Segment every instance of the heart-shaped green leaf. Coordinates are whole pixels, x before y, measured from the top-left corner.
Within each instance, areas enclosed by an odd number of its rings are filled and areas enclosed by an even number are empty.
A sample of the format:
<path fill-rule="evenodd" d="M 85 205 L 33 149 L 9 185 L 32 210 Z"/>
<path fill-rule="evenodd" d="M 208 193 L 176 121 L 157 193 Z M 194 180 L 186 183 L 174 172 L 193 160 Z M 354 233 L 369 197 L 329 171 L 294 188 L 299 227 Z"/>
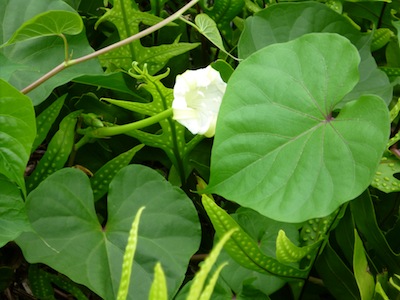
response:
<path fill-rule="evenodd" d="M 82 31 L 83 27 L 83 23 L 81 18 L 78 14 L 74 12 L 64 11 L 46 11 L 25 22 L 21 26 L 4 45 L 8 45 L 22 41 L 43 36 L 47 36 L 65 34 L 74 35 L 78 34 Z"/>
<path fill-rule="evenodd" d="M 343 203 L 357 197 L 370 183 L 386 145 L 389 134 L 389 113 L 385 104 L 378 96 L 368 95 L 346 104 L 336 117 L 334 109 L 357 83 L 359 57 L 357 49 L 345 38 L 336 34 L 324 33 L 312 33 L 286 43 L 271 45 L 255 53 L 242 62 L 231 77 L 220 109 L 211 161 L 211 178 L 207 192 L 217 193 L 228 199 L 255 210 L 270 218 L 287 222 L 299 222 L 328 215 Z"/>
<path fill-rule="evenodd" d="M 30 99 L 22 94 L 12 86 L 0 79 L 0 168 L 0 173 L 3 174 L 11 180 L 17 183 L 21 189 L 25 192 L 24 172 L 30 155 L 32 145 L 36 135 L 35 113 Z"/>
<path fill-rule="evenodd" d="M 222 38 L 218 29 L 217 25 L 213 19 L 206 14 L 202 13 L 204 14 L 198 14 L 195 18 L 196 29 L 202 34 L 218 48 L 223 52 L 229 56 L 235 59 L 237 59 L 233 56 L 228 52 L 226 50 L 224 46 Z"/>
<path fill-rule="evenodd" d="M 41 262 L 46 264 L 71 278 L 75 282 L 83 284 L 105 299 L 116 299 L 121 273 L 123 255 L 133 219 L 140 207 L 146 206 L 140 221 L 138 242 L 135 255 L 128 299 L 147 299 L 153 276 L 154 267 L 157 261 L 161 262 L 165 272 L 170 297 L 176 292 L 183 280 L 189 259 L 198 248 L 201 233 L 196 211 L 190 199 L 178 188 L 174 187 L 155 171 L 141 165 L 130 165 L 121 170 L 114 178 L 110 185 L 108 200 L 108 221 L 104 227 L 99 223 L 94 206 L 93 196 L 88 177 L 82 172 L 76 169 L 63 169 L 50 176 L 29 195 L 26 203 L 29 219 L 36 233 L 23 233 L 17 241 L 23 252 L 25 257 L 30 263 Z"/>

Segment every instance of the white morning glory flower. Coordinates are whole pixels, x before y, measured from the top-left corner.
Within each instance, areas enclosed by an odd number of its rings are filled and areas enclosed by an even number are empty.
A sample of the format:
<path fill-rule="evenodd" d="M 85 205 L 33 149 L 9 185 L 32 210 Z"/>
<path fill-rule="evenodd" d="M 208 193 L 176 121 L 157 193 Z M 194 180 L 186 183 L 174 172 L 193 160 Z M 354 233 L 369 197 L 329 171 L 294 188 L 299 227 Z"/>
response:
<path fill-rule="evenodd" d="M 226 87 L 226 83 L 222 79 L 218 71 L 209 66 L 205 68 L 196 70 L 189 70 L 177 76 L 174 88 L 174 99 L 172 104 L 173 114 L 173 118 L 188 129 L 191 133 L 203 135 L 210 137 L 214 136 L 217 118 L 219 110 Z"/>

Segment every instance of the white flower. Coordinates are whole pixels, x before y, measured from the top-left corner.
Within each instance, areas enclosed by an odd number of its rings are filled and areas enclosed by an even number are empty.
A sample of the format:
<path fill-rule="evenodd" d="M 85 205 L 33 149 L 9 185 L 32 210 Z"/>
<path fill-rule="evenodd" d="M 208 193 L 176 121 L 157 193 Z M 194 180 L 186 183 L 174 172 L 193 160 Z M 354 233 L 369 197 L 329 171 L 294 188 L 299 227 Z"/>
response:
<path fill-rule="evenodd" d="M 221 78 L 220 73 L 210 66 L 203 69 L 193 70 L 189 70 L 177 76 L 174 88 L 174 99 L 172 104 L 173 114 L 173 118 L 194 134 L 200 134 L 209 137 L 214 136 L 218 113 L 226 87 L 226 83 Z"/>

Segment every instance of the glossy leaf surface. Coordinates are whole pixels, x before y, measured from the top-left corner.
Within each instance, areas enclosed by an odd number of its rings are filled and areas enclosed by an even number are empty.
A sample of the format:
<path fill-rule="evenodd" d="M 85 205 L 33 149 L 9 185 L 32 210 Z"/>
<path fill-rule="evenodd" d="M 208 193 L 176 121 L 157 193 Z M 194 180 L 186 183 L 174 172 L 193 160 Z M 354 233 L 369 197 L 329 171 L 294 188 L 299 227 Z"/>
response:
<path fill-rule="evenodd" d="M 65 56 L 64 42 L 59 36 L 44 36 L 39 38 L 31 39 L 19 42 L 0 49 L 0 58 L 4 56 L 3 63 L 0 69 L 6 73 L 0 72 L 0 76 L 18 89 L 22 90 L 55 67 L 63 63 Z M 42 13 L 53 10 L 64 11 L 76 14 L 74 10 L 62 0 L 21 0 L 5 1 L 1 0 L 0 5 L 0 30 L 3 33 L 0 37 L 0 44 L 4 43 L 11 38 L 14 33 L 20 28 L 23 23 L 33 18 Z M 54 88 L 70 81 L 74 78 L 83 75 L 103 74 L 103 71 L 95 58 L 86 62 L 72 66 L 57 74 L 27 94 L 31 99 L 34 105 L 40 104 L 52 92 Z M 77 35 L 67 36 L 68 47 L 73 59 L 94 52 L 87 40 L 86 33 L 83 31 Z"/>
<path fill-rule="evenodd" d="M 382 71 L 378 69 L 375 61 L 370 52 L 370 44 L 372 40 L 372 34 L 362 33 L 354 27 L 350 20 L 344 16 L 337 13 L 326 5 L 316 2 L 303 2 L 299 3 L 281 3 L 269 6 L 268 8 L 247 19 L 245 28 L 241 36 L 238 44 L 239 58 L 245 58 L 266 46 L 276 43 L 286 42 L 297 38 L 305 34 L 321 32 L 330 33 L 337 33 L 347 38 L 356 46 L 359 51 L 361 59 L 359 67 L 360 79 L 356 86 L 345 98 L 346 101 L 357 99 L 360 95 L 367 94 L 376 94 L 383 98 L 387 104 L 392 100 L 392 88 L 387 77 Z"/>
<path fill-rule="evenodd" d="M 2 175 L 0 175 L 0 248 L 10 241 L 12 241 L 19 236 L 22 232 L 31 230 L 25 209 L 25 205 L 21 196 L 20 191 L 17 186 Z"/>
<path fill-rule="evenodd" d="M 228 199 L 255 210 L 266 216 L 280 221 L 297 222 L 328 215 L 340 205 L 361 194 L 370 183 L 385 147 L 389 134 L 389 112 L 383 100 L 376 96 L 368 95 L 346 104 L 337 116 L 333 113 L 336 107 L 358 82 L 358 64 L 360 60 L 357 49 L 346 39 L 336 34 L 322 33 L 304 35 L 293 41 L 269 46 L 255 53 L 242 62 L 231 77 L 220 109 L 211 161 L 211 177 L 207 192 L 217 193 Z"/>
<path fill-rule="evenodd" d="M 13 35 L 7 42 L 5 45 L 8 45 L 26 40 L 43 36 L 47 36 L 64 34 L 75 35 L 80 33 L 83 29 L 83 23 L 81 17 L 77 13 L 66 11 L 48 11 L 40 14 L 22 24 L 21 26 Z"/>
<path fill-rule="evenodd" d="M 84 173 L 76 169 L 63 169 L 48 177 L 40 186 L 30 193 L 26 202 L 29 219 L 36 233 L 23 234 L 17 241 L 23 252 L 26 259 L 31 263 L 42 262 L 64 274 L 76 282 L 83 284 L 105 299 L 116 299 L 121 273 L 122 260 L 128 238 L 128 234 L 134 217 L 140 207 L 146 207 L 140 221 L 138 241 L 128 299 L 147 299 L 153 276 L 153 272 L 156 262 L 160 261 L 164 267 L 169 292 L 169 296 L 173 295 L 182 283 L 189 259 L 198 248 L 200 237 L 200 230 L 196 211 L 190 199 L 179 189 L 174 187 L 155 171 L 141 165 L 130 165 L 121 170 L 112 181 L 108 197 L 108 219 L 104 228 L 100 224 L 95 211 L 92 192 L 89 180 Z"/>
<path fill-rule="evenodd" d="M 12 181 L 17 183 L 20 188 L 25 192 L 24 173 L 30 154 L 32 145 L 36 135 L 35 113 L 30 99 L 22 94 L 13 87 L 4 81 L 0 79 L 0 158 L 0 173 L 3 174 Z"/>
<path fill-rule="evenodd" d="M 195 22 L 198 27 L 199 32 L 202 34 L 223 52 L 230 56 L 230 55 L 226 50 L 223 43 L 222 38 L 219 32 L 217 25 L 213 19 L 206 14 L 200 14 L 195 17 Z"/>

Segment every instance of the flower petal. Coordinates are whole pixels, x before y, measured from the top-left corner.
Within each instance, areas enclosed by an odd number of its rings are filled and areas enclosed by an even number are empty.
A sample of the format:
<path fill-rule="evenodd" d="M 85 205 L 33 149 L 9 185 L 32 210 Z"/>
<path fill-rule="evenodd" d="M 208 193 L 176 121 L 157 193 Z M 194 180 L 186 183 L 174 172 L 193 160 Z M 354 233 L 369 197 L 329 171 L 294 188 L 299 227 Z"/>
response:
<path fill-rule="evenodd" d="M 172 106 L 174 114 L 173 118 L 183 125 L 194 134 L 203 134 L 207 137 L 212 137 L 215 133 L 215 128 L 219 110 L 226 87 L 226 83 L 221 78 L 220 73 L 209 66 L 203 69 L 193 70 L 189 70 L 177 76 L 174 88 L 174 99 Z"/>

